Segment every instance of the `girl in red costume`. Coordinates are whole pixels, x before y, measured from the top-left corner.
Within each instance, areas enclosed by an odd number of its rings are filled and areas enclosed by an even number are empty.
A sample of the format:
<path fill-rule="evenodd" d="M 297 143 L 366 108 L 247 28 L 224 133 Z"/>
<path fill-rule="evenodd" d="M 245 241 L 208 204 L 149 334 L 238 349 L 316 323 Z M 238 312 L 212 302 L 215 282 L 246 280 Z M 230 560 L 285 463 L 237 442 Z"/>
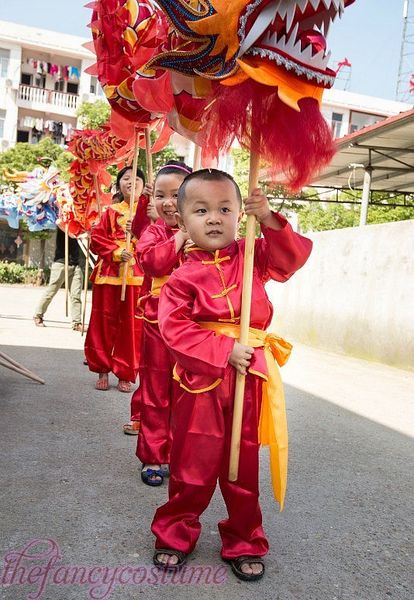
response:
<path fill-rule="evenodd" d="M 240 579 L 251 581 L 261 578 L 265 572 L 262 557 L 268 552 L 268 543 L 263 530 L 258 488 L 259 414 L 262 433 L 271 440 L 272 476 L 276 495 L 282 507 L 286 483 L 287 445 L 283 397 L 275 359 L 281 364 L 287 359 L 290 345 L 266 331 L 274 311 L 263 287 L 268 280 L 285 281 L 306 262 L 312 247 L 311 241 L 295 233 L 282 215 L 270 211 L 266 197 L 257 189 L 245 202 L 245 212 L 257 216 L 264 237 L 256 240 L 249 339 L 249 346 L 239 344 L 242 276 L 244 260 L 244 240 L 236 241 L 237 226 L 241 215 L 241 196 L 237 185 L 228 174 L 214 170 L 202 170 L 189 175 L 179 190 L 178 203 L 180 230 L 195 243 L 186 249 L 187 258 L 181 267 L 174 272 L 162 292 L 159 309 L 159 319 L 162 336 L 177 363 L 173 374 L 180 387 L 174 403 L 170 470 L 169 501 L 157 510 L 151 527 L 157 539 L 153 563 L 162 568 L 176 569 L 184 564 L 186 557 L 194 548 L 201 531 L 200 516 L 208 506 L 218 481 L 227 507 L 228 518 L 218 523 L 222 544 L 221 555 Z M 246 375 L 246 380 L 238 478 L 234 483 L 228 480 L 229 456 L 236 372 Z"/>
<path fill-rule="evenodd" d="M 162 466 L 169 463 L 170 441 L 170 422 L 173 387 L 172 373 L 173 363 L 170 355 L 160 335 L 158 324 L 158 304 L 161 289 L 174 269 L 178 267 L 183 257 L 183 246 L 189 237 L 177 228 L 176 207 L 178 189 L 184 179 L 192 170 L 184 164 L 177 161 L 171 161 L 159 170 L 154 183 L 154 204 L 160 218 L 155 224 L 149 226 L 142 235 L 136 247 L 137 257 L 145 276 L 143 289 L 147 290 L 146 295 L 140 298 L 139 305 L 143 322 L 143 336 L 139 372 L 140 386 L 134 393 L 131 403 L 131 419 L 141 418 L 140 430 L 137 447 L 137 455 L 143 464 L 141 474 L 143 482 L 151 486 L 157 486 L 162 484 L 166 471 Z M 136 232 L 135 222 L 131 231 Z"/>
<path fill-rule="evenodd" d="M 130 252 L 126 251 L 126 225 L 129 215 L 129 202 L 132 188 L 133 174 L 131 166 L 126 166 L 119 172 L 116 180 L 117 196 L 120 201 L 110 206 L 104 213 L 100 221 L 91 232 L 91 251 L 99 257 L 91 278 L 93 282 L 91 318 L 85 343 L 85 354 L 88 364 L 89 370 L 99 374 L 95 387 L 99 390 L 106 391 L 109 387 L 108 375 L 111 371 L 118 379 L 118 391 L 131 392 L 131 383 L 135 382 L 139 364 L 141 341 L 141 321 L 134 318 L 135 310 L 143 279 L 143 274 L 134 257 L 134 249 L 138 238 L 132 237 Z M 144 174 L 138 169 L 136 175 L 135 197 L 140 199 L 134 208 L 140 226 L 135 235 L 139 235 L 150 222 L 147 211 L 152 188 L 148 185 L 144 190 L 145 182 Z M 121 300 L 122 274 L 126 262 L 128 270 L 125 302 Z"/>

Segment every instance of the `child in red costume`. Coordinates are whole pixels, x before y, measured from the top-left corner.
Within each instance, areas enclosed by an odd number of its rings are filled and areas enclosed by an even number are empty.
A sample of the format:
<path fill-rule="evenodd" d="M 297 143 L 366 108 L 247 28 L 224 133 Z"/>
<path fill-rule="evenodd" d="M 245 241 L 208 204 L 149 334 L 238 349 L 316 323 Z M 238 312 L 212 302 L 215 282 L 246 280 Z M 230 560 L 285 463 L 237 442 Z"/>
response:
<path fill-rule="evenodd" d="M 129 202 L 132 186 L 132 167 L 124 167 L 118 174 L 116 188 L 121 201 L 111 205 L 103 214 L 99 223 L 91 231 L 91 251 L 99 256 L 91 278 L 93 282 L 91 318 L 85 343 L 85 354 L 88 364 L 89 370 L 99 374 L 96 389 L 105 391 L 109 389 L 108 373 L 113 372 L 118 379 L 118 390 L 122 392 L 131 392 L 131 382 L 135 382 L 138 369 L 141 343 L 141 322 L 134 318 L 136 305 L 144 275 L 133 257 L 133 252 L 126 251 L 126 225 L 129 215 Z M 144 174 L 138 168 L 136 176 L 136 196 L 139 200 L 134 210 L 138 212 L 142 231 L 150 222 L 147 211 L 151 187 L 144 189 L 145 181 Z M 128 270 L 125 302 L 121 300 L 121 291 L 123 270 L 122 266 L 128 262 Z M 132 243 L 132 249 L 137 241 L 134 237 Z"/>
<path fill-rule="evenodd" d="M 154 183 L 154 199 L 155 207 L 160 217 L 156 223 L 148 227 L 141 237 L 136 247 L 137 256 L 145 277 L 143 288 L 149 291 L 139 302 L 143 324 L 143 333 L 141 361 L 139 369 L 140 386 L 134 393 L 131 403 L 131 419 L 141 417 L 140 432 L 137 447 L 137 455 L 143 464 L 141 475 L 143 482 L 152 486 L 162 485 L 165 471 L 161 466 L 169 463 L 170 442 L 170 417 L 173 392 L 172 369 L 173 365 L 171 357 L 161 337 L 158 326 L 158 306 L 160 290 L 174 269 L 179 266 L 182 256 L 182 250 L 188 236 L 178 229 L 176 218 L 176 201 L 178 189 L 184 179 L 192 170 L 183 163 L 172 161 L 159 170 Z"/>
<path fill-rule="evenodd" d="M 161 334 L 177 363 L 174 374 L 181 387 L 174 404 L 170 468 L 169 501 L 157 510 L 151 528 L 157 539 L 153 563 L 162 568 L 175 569 L 180 567 L 194 548 L 201 530 L 199 518 L 210 502 L 218 480 L 228 511 L 229 518 L 219 523 L 222 544 L 221 557 L 229 561 L 235 574 L 241 579 L 250 581 L 261 578 L 264 572 L 263 556 L 268 552 L 268 543 L 262 528 L 262 520 L 258 497 L 258 428 L 262 397 L 271 378 L 271 368 L 267 365 L 266 348 L 272 344 L 272 354 L 280 339 L 263 332 L 271 321 L 273 310 L 264 288 L 267 280 L 285 281 L 306 262 L 311 250 L 311 241 L 295 233 L 284 217 L 270 211 L 266 197 L 257 189 L 246 201 L 245 212 L 257 216 L 264 238 L 256 240 L 250 330 L 252 347 L 238 343 L 241 300 L 241 287 L 244 258 L 244 240 L 235 241 L 241 211 L 240 190 L 228 174 L 214 170 L 202 170 L 188 176 L 179 190 L 178 203 L 180 229 L 191 238 L 195 245 L 188 248 L 186 261 L 172 275 L 162 291 L 159 309 L 159 319 Z M 247 370 L 238 479 L 231 484 L 228 480 L 229 453 L 236 371 L 245 374 Z M 279 500 L 283 504 L 284 485 Z"/>

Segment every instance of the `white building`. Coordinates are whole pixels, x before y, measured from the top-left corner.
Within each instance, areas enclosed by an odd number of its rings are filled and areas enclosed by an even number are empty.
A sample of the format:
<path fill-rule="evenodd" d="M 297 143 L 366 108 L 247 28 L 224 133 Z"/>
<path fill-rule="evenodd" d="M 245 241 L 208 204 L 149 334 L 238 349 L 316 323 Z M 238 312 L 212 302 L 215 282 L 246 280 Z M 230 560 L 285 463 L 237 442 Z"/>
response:
<path fill-rule="evenodd" d="M 77 121 L 76 112 L 81 101 L 93 101 L 102 93 L 95 78 L 85 73 L 85 69 L 94 62 L 94 55 L 81 46 L 87 39 L 79 37 L 35 28 L 4 21 L 0 21 L 0 150 L 4 150 L 18 142 L 28 142 L 35 143 L 45 136 L 49 136 L 58 143 L 64 143 Z"/>
<path fill-rule="evenodd" d="M 342 137 L 366 126 L 372 125 L 381 120 L 411 109 L 412 105 L 390 100 L 363 95 L 340 90 L 334 88 L 325 91 L 323 98 L 322 113 L 331 126 L 335 138 Z"/>

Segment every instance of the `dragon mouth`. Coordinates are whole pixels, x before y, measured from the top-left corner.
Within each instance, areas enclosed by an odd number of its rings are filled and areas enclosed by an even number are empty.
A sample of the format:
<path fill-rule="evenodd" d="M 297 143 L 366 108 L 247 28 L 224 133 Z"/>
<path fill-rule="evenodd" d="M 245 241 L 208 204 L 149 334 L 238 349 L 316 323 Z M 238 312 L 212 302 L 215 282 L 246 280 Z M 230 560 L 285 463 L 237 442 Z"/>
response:
<path fill-rule="evenodd" d="M 331 54 L 327 49 L 326 39 L 331 25 L 337 17 L 341 17 L 348 2 L 344 0 L 280 0 L 270 3 L 254 18 L 261 23 L 261 27 L 256 25 L 255 32 L 251 31 L 246 35 L 250 15 L 254 16 L 255 10 L 261 3 L 257 1 L 250 4 L 240 23 L 239 35 L 242 41 L 241 46 L 242 51 L 246 56 L 257 56 L 268 59 L 299 77 L 322 87 L 331 87 L 334 83 L 336 73 L 327 67 Z M 252 40 L 253 35 L 259 32 L 259 36 Z"/>

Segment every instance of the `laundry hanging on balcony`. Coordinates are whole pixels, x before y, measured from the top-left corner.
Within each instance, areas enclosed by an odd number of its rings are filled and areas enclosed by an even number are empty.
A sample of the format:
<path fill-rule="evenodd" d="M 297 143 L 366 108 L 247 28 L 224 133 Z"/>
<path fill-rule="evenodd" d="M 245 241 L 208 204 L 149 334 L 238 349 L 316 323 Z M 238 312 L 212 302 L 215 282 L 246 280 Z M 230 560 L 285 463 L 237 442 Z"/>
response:
<path fill-rule="evenodd" d="M 52 133 L 54 138 L 64 137 L 67 142 L 71 140 L 74 128 L 72 124 L 60 121 L 46 120 L 29 116 L 25 116 L 19 120 L 19 126 L 24 128 L 35 129 L 39 132 L 43 132 L 43 131 Z"/>
<path fill-rule="evenodd" d="M 48 74 L 52 76 L 57 80 L 61 79 L 68 80 L 73 80 L 77 81 L 80 77 L 80 69 L 77 67 L 69 65 L 61 65 L 44 61 L 37 60 L 29 57 L 26 61 L 27 65 L 28 63 L 38 75 L 44 75 Z"/>

